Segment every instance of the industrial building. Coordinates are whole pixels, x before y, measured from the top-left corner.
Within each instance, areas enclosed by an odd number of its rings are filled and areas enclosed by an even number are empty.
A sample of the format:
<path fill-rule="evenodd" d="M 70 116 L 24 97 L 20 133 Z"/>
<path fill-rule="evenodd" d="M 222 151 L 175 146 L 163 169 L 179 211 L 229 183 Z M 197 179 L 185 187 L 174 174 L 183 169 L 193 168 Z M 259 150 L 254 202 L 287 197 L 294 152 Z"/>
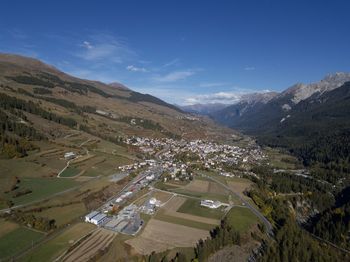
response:
<path fill-rule="evenodd" d="M 91 223 L 99 226 L 105 223 L 108 219 L 107 215 L 100 213 L 96 211 L 94 211 L 85 216 L 85 222 Z"/>

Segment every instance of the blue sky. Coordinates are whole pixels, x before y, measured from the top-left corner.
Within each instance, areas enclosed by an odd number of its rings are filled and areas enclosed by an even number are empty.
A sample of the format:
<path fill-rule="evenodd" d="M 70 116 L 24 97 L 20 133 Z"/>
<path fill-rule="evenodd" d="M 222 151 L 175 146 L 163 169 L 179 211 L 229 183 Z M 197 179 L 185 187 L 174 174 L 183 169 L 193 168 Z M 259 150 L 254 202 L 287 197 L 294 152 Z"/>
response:
<path fill-rule="evenodd" d="M 319 80 L 329 73 L 340 71 L 350 71 L 350 38 L 349 1 L 266 1 L 262 0 L 230 1 L 80 1 L 6 1 L 1 1 L 0 32 L 0 52 L 15 53 L 35 57 L 53 65 L 61 70 L 79 77 L 107 82 L 120 82 L 135 90 L 154 95 L 172 103 L 185 104 L 201 102 L 234 102 L 241 93 L 268 90 L 280 91 L 297 82 L 311 82 Z"/>

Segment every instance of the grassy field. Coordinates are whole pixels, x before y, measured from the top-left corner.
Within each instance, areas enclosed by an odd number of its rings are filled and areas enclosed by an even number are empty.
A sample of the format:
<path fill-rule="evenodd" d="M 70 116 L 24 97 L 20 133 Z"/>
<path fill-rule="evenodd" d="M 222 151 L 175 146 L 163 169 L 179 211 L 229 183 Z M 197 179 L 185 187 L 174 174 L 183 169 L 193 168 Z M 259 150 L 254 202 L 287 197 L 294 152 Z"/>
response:
<path fill-rule="evenodd" d="M 0 238 L 0 260 L 6 258 L 8 258 L 29 247 L 31 247 L 32 243 L 34 243 L 44 236 L 44 234 L 22 227 L 20 227 L 4 235 Z"/>
<path fill-rule="evenodd" d="M 67 205 L 69 206 L 57 207 L 48 209 L 43 211 L 38 214 L 42 217 L 46 217 L 51 219 L 55 219 L 57 227 L 58 226 L 59 226 L 69 223 L 76 218 L 82 216 L 86 213 L 87 213 L 85 206 L 83 203 L 76 203 L 78 204 Z"/>
<path fill-rule="evenodd" d="M 186 226 L 199 229 L 210 230 L 214 228 L 216 226 L 214 225 L 208 224 L 195 221 L 181 218 L 176 217 L 164 214 L 161 210 L 155 215 L 155 217 L 154 218 L 159 220 L 175 224 L 177 224 Z"/>
<path fill-rule="evenodd" d="M 13 222 L 5 220 L 6 219 L 0 219 L 0 238 L 14 230 L 18 228 L 19 226 L 19 225 Z"/>
<path fill-rule="evenodd" d="M 212 193 L 205 193 L 189 191 L 184 189 L 178 188 L 180 189 L 176 189 L 168 190 L 175 193 L 182 194 L 187 196 L 194 197 L 198 198 L 203 199 L 217 200 L 222 202 L 227 203 L 228 201 L 229 196 L 227 195 L 218 194 Z"/>
<path fill-rule="evenodd" d="M 301 168 L 301 165 L 298 160 L 294 157 L 290 155 L 282 153 L 275 149 L 269 148 L 264 148 L 265 153 L 268 155 L 271 166 L 278 169 L 296 169 Z"/>
<path fill-rule="evenodd" d="M 79 223 L 72 226 L 65 231 L 61 234 L 45 243 L 39 247 L 35 249 L 23 258 L 22 257 L 21 261 L 51 261 L 65 251 L 69 247 L 77 240 L 88 233 L 96 227 L 92 224 L 84 223 Z"/>
<path fill-rule="evenodd" d="M 179 186 L 170 185 L 161 181 L 159 181 L 155 184 L 155 188 L 161 189 L 162 190 L 166 190 L 177 189 L 178 187 Z"/>
<path fill-rule="evenodd" d="M 247 208 L 239 207 L 235 207 L 231 209 L 227 215 L 227 218 L 229 222 L 232 226 L 234 228 L 240 232 L 244 232 L 248 230 L 251 226 L 258 222 L 258 218 Z"/>
<path fill-rule="evenodd" d="M 190 214 L 203 217 L 218 219 L 221 219 L 224 214 L 221 210 L 222 209 L 212 209 L 200 206 L 200 201 L 195 199 L 191 199 L 189 198 L 183 203 L 177 211 L 177 212 Z"/>
<path fill-rule="evenodd" d="M 64 170 L 60 175 L 62 177 L 73 177 L 79 174 L 81 170 L 80 171 L 77 167 L 71 166 L 70 166 Z"/>
<path fill-rule="evenodd" d="M 53 194 L 63 191 L 78 185 L 78 183 L 72 180 L 55 178 L 26 178 L 21 179 L 19 190 L 24 189 L 28 189 L 32 190 L 32 193 L 28 194 L 15 198 L 10 198 L 10 195 L 6 195 L 14 202 L 15 205 L 25 204 L 34 201 L 40 200 L 50 196 Z"/>

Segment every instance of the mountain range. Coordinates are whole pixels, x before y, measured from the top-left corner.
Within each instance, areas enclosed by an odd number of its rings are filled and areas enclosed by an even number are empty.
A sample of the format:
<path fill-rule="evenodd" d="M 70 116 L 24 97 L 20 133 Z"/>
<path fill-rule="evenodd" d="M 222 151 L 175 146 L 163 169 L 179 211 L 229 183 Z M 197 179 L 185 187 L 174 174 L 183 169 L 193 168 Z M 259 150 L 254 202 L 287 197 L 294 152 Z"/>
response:
<path fill-rule="evenodd" d="M 319 82 L 308 84 L 297 84 L 280 93 L 262 94 L 255 99 L 247 101 L 243 100 L 238 103 L 225 108 L 211 114 L 211 117 L 218 122 L 241 131 L 247 134 L 255 136 L 262 144 L 287 148 L 303 159 L 306 164 L 315 161 L 320 161 L 326 163 L 342 159 L 349 164 L 349 158 L 350 102 L 350 73 L 336 73 L 327 76 Z"/>

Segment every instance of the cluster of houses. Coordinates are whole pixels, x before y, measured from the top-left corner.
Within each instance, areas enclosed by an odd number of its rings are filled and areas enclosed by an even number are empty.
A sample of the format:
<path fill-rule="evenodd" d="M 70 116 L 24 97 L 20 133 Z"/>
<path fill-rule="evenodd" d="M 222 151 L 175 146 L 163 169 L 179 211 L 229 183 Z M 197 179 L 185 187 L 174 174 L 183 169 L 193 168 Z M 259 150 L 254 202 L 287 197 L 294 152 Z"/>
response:
<path fill-rule="evenodd" d="M 132 164 L 120 166 L 117 168 L 122 171 L 131 171 L 136 170 L 149 166 L 155 166 L 156 162 L 155 160 L 151 159 L 140 162 L 137 162 Z"/>
<path fill-rule="evenodd" d="M 258 146 L 252 144 L 250 147 L 244 148 L 232 145 L 214 143 L 209 141 L 199 140 L 188 141 L 184 140 L 176 140 L 169 138 L 157 139 L 138 137 L 127 138 L 125 142 L 139 147 L 142 151 L 155 153 L 156 152 L 162 152 L 157 156 L 162 162 L 163 168 L 180 168 L 182 173 L 186 173 L 186 166 L 180 166 L 183 165 L 189 164 L 190 160 L 188 162 L 184 163 L 176 159 L 176 155 L 189 153 L 194 154 L 199 158 L 194 162 L 196 162 L 202 165 L 206 168 L 217 169 L 218 171 L 222 171 L 222 165 L 237 165 L 257 162 L 266 158 L 266 157 Z M 127 168 L 135 168 L 135 166 L 128 166 Z"/>

